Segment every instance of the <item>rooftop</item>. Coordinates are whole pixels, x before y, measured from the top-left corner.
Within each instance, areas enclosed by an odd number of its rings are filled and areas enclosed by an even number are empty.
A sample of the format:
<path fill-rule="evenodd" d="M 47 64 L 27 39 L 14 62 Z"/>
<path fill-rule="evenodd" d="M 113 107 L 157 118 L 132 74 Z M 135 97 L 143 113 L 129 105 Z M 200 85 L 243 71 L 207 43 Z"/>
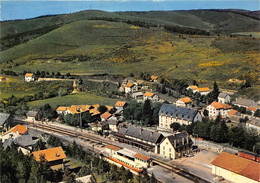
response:
<path fill-rule="evenodd" d="M 136 152 L 135 152 L 131 150 L 127 149 L 123 148 L 125 149 L 118 150 L 118 154 L 119 153 L 126 156 L 133 158 L 135 157 Z"/>
<path fill-rule="evenodd" d="M 215 101 L 210 104 L 210 105 L 214 107 L 216 109 L 232 109 L 232 105 L 231 107 L 230 105 L 221 103 Z"/>
<path fill-rule="evenodd" d="M 17 125 L 6 132 L 5 131 L 4 135 L 10 133 L 10 132 L 17 133 L 18 131 L 19 135 L 21 135 L 25 134 L 28 130 L 26 127 L 19 124 Z"/>
<path fill-rule="evenodd" d="M 235 102 L 233 103 L 237 105 L 248 106 L 257 107 L 257 105 L 255 101 L 254 100 L 242 98 L 240 97 L 241 98 L 237 98 Z"/>
<path fill-rule="evenodd" d="M 117 107 L 123 107 L 127 104 L 126 103 L 125 101 L 116 101 L 118 102 L 114 105 Z"/>
<path fill-rule="evenodd" d="M 101 117 L 105 119 L 107 119 L 111 117 L 113 115 L 108 112 L 106 112 L 102 114 Z"/>
<path fill-rule="evenodd" d="M 211 90 L 207 87 L 203 87 L 205 88 L 198 88 L 197 90 L 200 92 L 210 91 Z"/>
<path fill-rule="evenodd" d="M 26 116 L 31 117 L 37 117 L 35 116 L 39 113 L 35 111 L 28 111 L 26 114 Z"/>
<path fill-rule="evenodd" d="M 193 101 L 188 97 L 184 97 L 186 98 L 180 98 L 179 101 L 181 101 L 185 103 L 189 103 Z"/>
<path fill-rule="evenodd" d="M 211 162 L 211 164 L 241 175 L 254 180 L 258 181 L 260 180 L 260 176 L 259 172 L 260 168 L 260 163 L 258 163 L 254 161 L 225 152 L 222 152 L 215 160 Z"/>
<path fill-rule="evenodd" d="M 183 107 L 179 107 L 175 105 L 169 104 L 163 104 L 161 108 L 160 107 L 159 115 L 181 119 L 183 119 L 189 121 L 194 122 L 194 119 L 198 113 L 198 110 L 197 110 L 190 108 Z"/>
<path fill-rule="evenodd" d="M 1 126 L 6 122 L 10 115 L 11 114 L 5 113 L 0 113 L 0 124 Z"/>
<path fill-rule="evenodd" d="M 55 110 L 58 111 L 65 111 L 70 107 L 64 106 L 60 106 Z"/>
<path fill-rule="evenodd" d="M 131 88 L 134 84 L 132 83 L 128 83 L 124 86 L 127 87 Z"/>
<path fill-rule="evenodd" d="M 151 97 L 155 95 L 155 94 L 150 92 L 146 92 L 144 95 L 144 96 Z"/>
<path fill-rule="evenodd" d="M 138 153 L 133 156 L 144 161 L 148 161 L 150 158 L 144 155 Z"/>
<path fill-rule="evenodd" d="M 229 95 L 225 93 L 224 93 L 220 93 L 218 97 L 221 98 L 225 98 Z"/>
<path fill-rule="evenodd" d="M 54 161 L 62 159 L 65 159 L 66 157 L 66 156 L 62 148 L 60 147 L 54 147 L 56 148 L 47 149 L 33 152 L 31 155 L 33 155 L 36 161 L 41 161 L 41 158 L 44 157 L 44 159 L 48 162 Z"/>
<path fill-rule="evenodd" d="M 31 73 L 27 73 L 26 72 L 25 77 L 31 77 L 35 74 Z"/>
<path fill-rule="evenodd" d="M 121 149 L 123 148 L 117 146 L 111 145 L 106 145 L 106 148 L 116 151 L 120 150 Z"/>
<path fill-rule="evenodd" d="M 195 90 L 199 88 L 195 85 L 192 85 L 188 87 L 193 90 Z"/>

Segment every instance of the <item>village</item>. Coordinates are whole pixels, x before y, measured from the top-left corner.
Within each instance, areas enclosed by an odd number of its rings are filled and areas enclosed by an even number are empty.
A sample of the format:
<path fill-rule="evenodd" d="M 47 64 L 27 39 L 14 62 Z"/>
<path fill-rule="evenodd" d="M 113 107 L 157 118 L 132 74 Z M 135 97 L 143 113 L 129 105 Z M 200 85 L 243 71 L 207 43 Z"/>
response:
<path fill-rule="evenodd" d="M 182 87 L 183 91 L 177 100 L 168 93 L 175 92 L 157 76 L 150 76 L 145 82 L 131 77 L 122 79 L 118 85 L 118 92 L 121 93 L 120 99 L 114 105 L 94 104 L 86 104 L 66 106 L 61 105 L 52 110 L 47 104 L 39 110 L 28 110 L 25 116 L 15 116 L 4 112 L 0 112 L 1 139 L 3 148 L 14 146 L 24 154 L 34 158 L 37 162 L 46 161 L 53 170 L 63 170 L 67 167 L 76 172 L 80 170 L 80 166 L 76 166 L 66 158 L 66 153 L 61 146 L 38 150 L 34 147 L 41 141 L 47 142 L 53 135 L 68 143 L 76 143 L 102 157 L 107 161 L 119 167 L 123 166 L 134 174 L 146 171 L 159 181 L 168 182 L 175 180 L 179 182 L 192 182 L 191 179 L 185 178 L 185 173 L 189 172 L 201 182 L 239 182 L 256 182 L 260 180 L 258 172 L 260 158 L 259 153 L 260 147 L 257 141 L 244 146 L 240 145 L 241 129 L 245 130 L 242 136 L 256 138 L 260 133 L 260 115 L 259 102 L 240 97 L 234 98 L 231 92 L 222 92 L 215 82 L 212 89 L 206 86 L 200 87 L 196 84 Z M 163 166 L 176 166 L 184 170 L 184 174 L 177 174 L 166 168 L 168 172 L 162 177 Z M 35 79 L 34 73 L 25 73 L 24 82 L 41 82 L 41 78 Z M 80 84 L 73 80 L 74 92 L 79 92 Z M 206 162 L 199 162 L 198 156 L 208 157 Z M 80 138 L 88 134 L 88 140 Z M 5 77 L 1 77 L 1 82 L 5 82 Z M 238 163 L 240 168 L 235 170 Z M 154 83 L 158 87 L 151 87 Z M 91 180 L 91 174 L 87 179 Z M 209 125 L 208 128 L 202 125 Z M 63 130 L 63 135 L 59 130 Z M 97 140 L 89 140 L 92 138 Z"/>

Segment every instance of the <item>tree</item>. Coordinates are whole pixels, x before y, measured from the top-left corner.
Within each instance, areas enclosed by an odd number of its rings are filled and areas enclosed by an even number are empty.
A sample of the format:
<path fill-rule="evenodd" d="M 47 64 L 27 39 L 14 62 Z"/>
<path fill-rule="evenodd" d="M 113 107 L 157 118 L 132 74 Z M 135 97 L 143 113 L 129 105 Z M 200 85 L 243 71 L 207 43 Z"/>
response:
<path fill-rule="evenodd" d="M 257 109 L 254 114 L 255 117 L 260 117 L 260 109 Z"/>
<path fill-rule="evenodd" d="M 152 175 L 150 178 L 150 183 L 156 183 L 157 182 L 155 177 L 153 172 Z"/>
<path fill-rule="evenodd" d="M 216 82 L 214 82 L 213 89 L 214 90 L 207 95 L 213 100 L 217 101 L 218 100 L 218 96 L 220 92 L 219 93 L 219 89 L 218 86 Z"/>
<path fill-rule="evenodd" d="M 162 94 L 166 94 L 167 92 L 164 84 L 163 86 L 162 84 L 161 91 Z"/>
<path fill-rule="evenodd" d="M 35 145 L 34 146 L 34 150 L 39 151 L 37 150 L 42 150 L 46 149 L 45 143 L 41 140 L 43 139 L 39 139 Z"/>
<path fill-rule="evenodd" d="M 54 75 L 58 78 L 61 76 L 60 72 L 58 72 Z"/>
<path fill-rule="evenodd" d="M 69 77 L 72 75 L 69 73 L 67 73 L 66 76 Z"/>
<path fill-rule="evenodd" d="M 98 111 L 102 114 L 106 112 L 108 110 L 106 106 L 101 105 L 98 107 Z"/>
<path fill-rule="evenodd" d="M 149 99 L 148 99 L 146 100 L 145 100 L 142 110 L 143 120 L 145 120 L 145 124 L 148 125 L 148 124 L 151 125 L 152 113 L 152 108 L 151 103 Z"/>
<path fill-rule="evenodd" d="M 175 122 L 170 125 L 170 126 L 173 130 L 174 131 L 178 131 L 179 130 L 181 125 L 178 123 Z"/>
<path fill-rule="evenodd" d="M 243 128 L 239 126 L 233 126 L 235 127 L 231 127 L 228 132 L 228 135 L 229 143 L 234 146 L 239 147 L 243 147 L 243 143 L 245 139 L 245 132 Z"/>
<path fill-rule="evenodd" d="M 70 171 L 68 168 L 65 168 L 63 180 L 65 183 L 76 183 L 75 176 L 76 175 L 71 172 Z"/>
<path fill-rule="evenodd" d="M 209 111 L 206 109 L 204 109 L 203 114 L 205 117 L 208 117 Z"/>
<path fill-rule="evenodd" d="M 134 74 L 132 73 L 131 72 L 129 76 L 131 77 L 134 77 Z"/>

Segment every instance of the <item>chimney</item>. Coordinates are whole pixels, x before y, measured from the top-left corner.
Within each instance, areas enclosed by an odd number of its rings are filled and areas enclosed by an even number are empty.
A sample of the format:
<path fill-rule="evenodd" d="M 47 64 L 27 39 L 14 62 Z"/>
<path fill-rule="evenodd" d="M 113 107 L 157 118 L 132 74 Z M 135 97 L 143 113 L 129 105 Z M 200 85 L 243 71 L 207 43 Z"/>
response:
<path fill-rule="evenodd" d="M 176 148 L 176 140 L 174 140 L 174 148 Z"/>

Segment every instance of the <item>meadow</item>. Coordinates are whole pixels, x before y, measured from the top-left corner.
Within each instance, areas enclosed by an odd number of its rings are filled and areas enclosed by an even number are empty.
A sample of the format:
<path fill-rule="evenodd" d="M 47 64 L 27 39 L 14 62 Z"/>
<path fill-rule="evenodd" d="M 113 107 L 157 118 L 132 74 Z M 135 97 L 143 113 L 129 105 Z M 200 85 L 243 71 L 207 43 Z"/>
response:
<path fill-rule="evenodd" d="M 43 100 L 39 100 L 31 102 L 28 103 L 28 106 L 32 108 L 37 108 L 38 106 L 42 106 L 48 103 L 49 104 L 54 108 L 55 108 L 58 106 L 67 106 L 74 105 L 87 104 L 91 105 L 96 104 L 105 105 L 109 105 L 114 106 L 115 104 L 118 100 L 116 99 L 107 98 L 95 95 L 96 94 L 86 93 L 78 93 L 76 94 L 72 94 L 64 96 L 51 98 Z"/>

